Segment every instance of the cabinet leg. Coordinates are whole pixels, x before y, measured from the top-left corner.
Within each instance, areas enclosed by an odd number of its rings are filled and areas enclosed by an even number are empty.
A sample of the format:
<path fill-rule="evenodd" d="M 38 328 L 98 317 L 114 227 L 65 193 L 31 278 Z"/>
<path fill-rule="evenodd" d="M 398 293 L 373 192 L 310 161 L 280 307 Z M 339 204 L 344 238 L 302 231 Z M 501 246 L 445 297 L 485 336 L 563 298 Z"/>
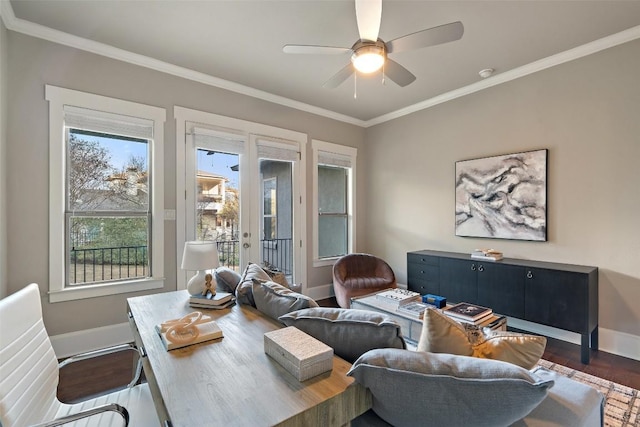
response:
<path fill-rule="evenodd" d="M 597 325 L 591 333 L 591 343 L 590 348 L 596 350 L 600 349 L 599 348 L 599 329 Z"/>
<path fill-rule="evenodd" d="M 581 335 L 581 363 L 585 364 L 589 364 L 590 360 L 590 335 L 591 334 L 587 333 Z"/>

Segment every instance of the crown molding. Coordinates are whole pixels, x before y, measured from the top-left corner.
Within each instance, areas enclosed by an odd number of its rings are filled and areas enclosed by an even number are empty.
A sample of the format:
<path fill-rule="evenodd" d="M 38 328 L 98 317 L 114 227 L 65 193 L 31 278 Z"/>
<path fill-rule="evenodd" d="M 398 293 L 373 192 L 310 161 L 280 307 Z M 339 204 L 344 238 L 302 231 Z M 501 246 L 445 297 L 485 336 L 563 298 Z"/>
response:
<path fill-rule="evenodd" d="M 469 85 L 459 88 L 366 121 L 263 91 L 145 56 L 134 53 L 108 45 L 79 37 L 24 20 L 16 18 L 9 0 L 0 0 L 0 15 L 7 29 L 38 38 L 165 73 L 215 87 L 328 118 L 366 128 L 405 116 L 443 103 L 562 64 L 640 38 L 640 25 L 603 38 L 496 75 Z"/>
<path fill-rule="evenodd" d="M 369 127 L 379 124 L 432 107 L 439 104 L 449 101 L 498 85 L 544 70 L 548 68 L 590 55 L 609 48 L 640 38 L 640 25 L 574 48 L 536 61 L 457 89 L 445 93 L 415 104 L 366 121 L 364 126 Z"/>
<path fill-rule="evenodd" d="M 159 60 L 117 48 L 113 46 L 76 36 L 15 17 L 13 10 L 8 0 L 0 0 L 0 13 L 7 29 L 27 35 L 92 53 L 165 73 L 215 87 L 266 101 L 362 127 L 365 125 L 365 121 L 332 111 L 253 88 Z"/>

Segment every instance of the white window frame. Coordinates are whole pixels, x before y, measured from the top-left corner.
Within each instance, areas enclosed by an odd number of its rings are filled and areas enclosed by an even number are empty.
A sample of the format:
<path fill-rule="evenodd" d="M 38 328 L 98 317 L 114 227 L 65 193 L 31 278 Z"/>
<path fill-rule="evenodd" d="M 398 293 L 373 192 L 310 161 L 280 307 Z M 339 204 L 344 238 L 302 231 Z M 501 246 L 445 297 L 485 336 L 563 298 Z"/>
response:
<path fill-rule="evenodd" d="M 163 172 L 164 152 L 164 123 L 167 117 L 165 109 L 58 87 L 45 85 L 45 97 L 49 104 L 49 297 L 51 303 L 162 288 L 164 284 L 164 221 L 163 217 L 164 201 L 164 176 Z M 151 235 L 150 244 L 152 276 L 148 278 L 115 281 L 102 284 L 78 285 L 66 288 L 65 216 L 66 150 L 64 116 L 65 105 L 153 121 L 153 137 L 150 141 L 150 156 L 149 167 L 151 174 Z"/>
<path fill-rule="evenodd" d="M 348 238 L 347 253 L 353 253 L 356 246 L 356 173 L 357 148 L 355 148 L 318 140 L 312 140 L 312 152 L 313 170 L 312 174 L 313 186 L 312 206 L 313 214 L 313 267 L 333 265 L 339 257 L 335 257 L 319 258 L 319 211 L 318 200 L 319 196 L 318 181 L 318 166 L 323 163 L 319 163 L 319 154 L 322 152 L 348 158 L 351 165 L 348 175 L 347 190 Z"/>

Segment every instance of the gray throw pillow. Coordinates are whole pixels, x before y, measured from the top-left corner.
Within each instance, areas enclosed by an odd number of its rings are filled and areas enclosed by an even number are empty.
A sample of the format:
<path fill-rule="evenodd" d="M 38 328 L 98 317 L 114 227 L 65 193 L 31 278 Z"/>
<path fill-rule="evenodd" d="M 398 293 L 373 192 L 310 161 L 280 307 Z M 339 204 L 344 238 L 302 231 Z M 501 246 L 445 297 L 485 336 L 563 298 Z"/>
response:
<path fill-rule="evenodd" d="M 408 426 L 460 426 L 489 427 L 510 425 L 524 417 L 541 403 L 554 383 L 551 378 L 539 376 L 525 369 L 506 362 L 455 355 L 420 352 L 392 349 L 378 349 L 367 352 L 357 360 L 347 374 L 355 378 L 358 383 L 370 389 L 373 396 L 372 408 L 377 415 L 387 422 L 397 427 Z"/>
<path fill-rule="evenodd" d="M 242 277 L 235 271 L 227 267 L 220 267 L 215 270 L 216 288 L 217 291 L 227 292 L 234 293 Z"/>
<path fill-rule="evenodd" d="M 256 308 L 263 313 L 276 320 L 281 316 L 290 312 L 310 307 L 318 307 L 317 303 L 311 298 L 302 294 L 294 292 L 287 288 L 274 282 L 253 279 L 253 296 Z"/>
<path fill-rule="evenodd" d="M 351 363 L 363 354 L 372 349 L 379 348 L 393 348 L 406 349 L 406 344 L 401 333 L 400 325 L 386 315 L 370 311 L 350 309 L 319 307 L 296 311 L 282 316 L 278 319 L 287 326 L 294 326 L 333 348 L 335 354 Z"/>
<path fill-rule="evenodd" d="M 268 274 L 258 265 L 250 262 L 245 269 L 235 292 L 236 299 L 238 304 L 250 305 L 256 307 L 252 291 L 253 283 L 253 279 L 263 280 L 267 281 L 271 279 Z"/>

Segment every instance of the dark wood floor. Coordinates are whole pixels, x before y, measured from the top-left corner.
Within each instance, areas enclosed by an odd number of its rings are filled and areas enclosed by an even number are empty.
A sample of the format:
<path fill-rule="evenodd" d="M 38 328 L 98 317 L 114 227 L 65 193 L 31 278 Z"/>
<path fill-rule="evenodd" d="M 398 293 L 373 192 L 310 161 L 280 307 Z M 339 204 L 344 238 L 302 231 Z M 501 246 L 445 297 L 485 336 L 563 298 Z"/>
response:
<path fill-rule="evenodd" d="M 66 402 L 77 401 L 105 390 L 122 388 L 131 380 L 134 363 L 132 351 L 121 353 L 71 364 L 61 370 L 58 391 L 58 396 L 61 401 Z M 640 390 L 640 361 L 631 359 L 600 351 L 591 351 L 591 363 L 587 365 L 580 363 L 580 346 L 548 337 L 547 344 L 543 358 L 552 362 L 559 364 Z M 319 301 L 321 306 L 335 306 L 335 299 Z"/>

